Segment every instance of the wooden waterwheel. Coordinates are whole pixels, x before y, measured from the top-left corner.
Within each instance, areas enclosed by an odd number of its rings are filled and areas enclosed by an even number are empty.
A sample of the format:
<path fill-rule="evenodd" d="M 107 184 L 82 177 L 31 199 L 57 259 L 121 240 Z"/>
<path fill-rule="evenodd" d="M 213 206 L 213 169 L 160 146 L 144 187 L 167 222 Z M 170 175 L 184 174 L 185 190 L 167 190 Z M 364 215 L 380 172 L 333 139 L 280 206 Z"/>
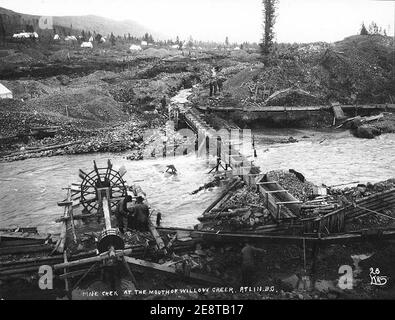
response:
<path fill-rule="evenodd" d="M 98 168 L 94 160 L 94 170 L 93 170 L 87 174 L 80 169 L 79 175 L 82 180 L 81 185 L 81 203 L 86 211 L 90 213 L 94 213 L 99 212 L 101 203 L 99 202 L 98 189 L 103 188 L 109 188 L 109 195 L 111 200 L 110 202 L 111 210 L 115 209 L 120 200 L 127 195 L 127 188 L 126 183 L 123 179 L 123 175 L 127 172 L 123 167 L 118 172 L 112 168 L 112 162 L 109 160 L 106 168 Z"/>

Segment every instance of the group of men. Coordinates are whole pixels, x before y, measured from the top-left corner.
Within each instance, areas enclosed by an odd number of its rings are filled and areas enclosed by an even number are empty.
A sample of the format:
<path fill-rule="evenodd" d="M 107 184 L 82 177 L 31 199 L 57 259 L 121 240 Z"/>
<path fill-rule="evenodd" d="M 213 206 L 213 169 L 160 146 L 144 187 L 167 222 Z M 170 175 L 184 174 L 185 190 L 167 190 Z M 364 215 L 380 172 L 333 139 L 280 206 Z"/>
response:
<path fill-rule="evenodd" d="M 221 93 L 223 88 L 223 83 L 225 82 L 225 78 L 220 74 L 221 69 L 217 66 L 211 69 L 210 80 L 209 79 L 210 93 L 210 97 L 217 94 L 217 92 Z"/>
<path fill-rule="evenodd" d="M 144 202 L 144 198 L 141 196 L 137 196 L 136 199 L 135 204 L 129 206 L 133 201 L 132 196 L 128 195 L 119 202 L 116 208 L 115 212 L 115 216 L 117 220 L 118 226 L 121 233 L 125 233 L 125 218 L 127 221 L 127 230 L 135 230 L 144 232 L 149 231 L 149 207 Z"/>
<path fill-rule="evenodd" d="M 119 229 L 121 233 L 125 233 L 125 225 L 124 220 L 127 219 L 127 230 L 135 230 L 144 232 L 149 231 L 149 216 L 150 214 L 148 205 L 144 203 L 144 198 L 141 196 L 137 196 L 134 205 L 132 196 L 128 195 L 118 203 L 115 212 L 115 216 L 117 220 Z M 241 251 L 242 259 L 242 281 L 243 285 L 250 286 L 254 285 L 255 275 L 257 268 L 255 258 L 256 253 L 265 253 L 265 250 L 254 246 L 247 241 Z M 159 215 L 157 219 L 162 219 Z M 161 222 L 157 220 L 157 224 Z M 130 207 L 129 204 L 132 204 Z"/>

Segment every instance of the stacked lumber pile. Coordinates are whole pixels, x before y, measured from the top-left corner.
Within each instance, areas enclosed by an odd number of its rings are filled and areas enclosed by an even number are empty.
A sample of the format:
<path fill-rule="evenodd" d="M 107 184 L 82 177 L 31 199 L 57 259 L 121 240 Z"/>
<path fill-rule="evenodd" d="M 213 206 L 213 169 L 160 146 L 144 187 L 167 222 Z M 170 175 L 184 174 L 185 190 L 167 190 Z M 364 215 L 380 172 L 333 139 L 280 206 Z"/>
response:
<path fill-rule="evenodd" d="M 310 217 L 315 216 L 324 215 L 333 211 L 337 209 L 341 206 L 337 200 L 330 196 L 320 196 L 313 199 L 315 200 L 305 201 L 301 207 L 301 212 L 303 216 Z"/>
<path fill-rule="evenodd" d="M 202 223 L 196 227 L 200 230 L 234 231 L 243 230 L 253 230 L 266 225 L 274 223 L 272 216 L 268 210 L 264 205 L 264 196 L 253 188 L 248 186 L 244 186 L 232 191 L 225 191 L 218 203 L 214 203 L 205 213 L 205 214 L 197 219 Z M 242 182 L 236 181 L 232 186 L 241 186 Z"/>

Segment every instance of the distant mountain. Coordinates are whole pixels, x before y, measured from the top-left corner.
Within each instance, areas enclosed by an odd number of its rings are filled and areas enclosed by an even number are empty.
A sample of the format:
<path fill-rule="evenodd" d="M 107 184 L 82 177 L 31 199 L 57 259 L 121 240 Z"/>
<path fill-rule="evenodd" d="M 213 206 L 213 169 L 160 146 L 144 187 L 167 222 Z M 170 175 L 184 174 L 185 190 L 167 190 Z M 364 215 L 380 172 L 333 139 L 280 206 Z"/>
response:
<path fill-rule="evenodd" d="M 36 15 L 31 15 L 19 13 L 0 7 L 0 37 L 4 34 L 8 36 L 20 31 L 32 28 L 40 35 L 56 33 L 70 33 L 73 35 L 79 35 L 82 30 L 99 33 L 106 36 L 112 32 L 117 36 L 122 36 L 129 33 L 135 37 L 140 37 L 147 33 L 151 34 L 156 39 L 161 39 L 166 38 L 164 35 L 148 28 L 131 20 L 119 21 L 93 15 L 83 16 L 59 16 L 53 17 L 54 30 L 50 31 L 46 30 L 41 30 L 39 27 L 39 22 L 40 16 Z"/>

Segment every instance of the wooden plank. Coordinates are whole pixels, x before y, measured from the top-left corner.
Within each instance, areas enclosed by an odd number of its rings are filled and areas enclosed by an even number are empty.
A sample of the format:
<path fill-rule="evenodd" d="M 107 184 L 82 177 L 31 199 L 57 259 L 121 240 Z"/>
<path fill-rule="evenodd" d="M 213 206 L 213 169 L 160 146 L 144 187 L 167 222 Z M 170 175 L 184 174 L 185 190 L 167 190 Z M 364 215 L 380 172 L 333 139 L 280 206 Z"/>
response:
<path fill-rule="evenodd" d="M 31 233 L 15 232 L 10 232 L 0 231 L 0 238 L 3 240 L 40 240 L 44 241 L 48 239 L 51 236 L 49 235 L 44 235 Z"/>
<path fill-rule="evenodd" d="M 263 189 L 262 192 L 270 194 L 279 193 L 288 192 L 288 190 L 274 190 L 270 191 Z"/>
<path fill-rule="evenodd" d="M 374 194 L 357 200 L 354 202 L 359 205 L 364 206 L 364 204 L 371 200 L 375 200 L 380 199 L 377 201 L 381 202 L 383 200 L 379 200 L 386 197 L 389 195 L 390 197 L 395 196 L 395 189 L 391 189 L 383 192 Z M 351 204 L 345 207 L 341 208 L 330 213 L 322 217 L 316 218 L 316 222 L 317 221 L 328 218 L 331 216 L 336 215 L 343 211 L 351 210 L 355 207 Z"/>
<path fill-rule="evenodd" d="M 276 184 L 279 182 L 275 181 L 268 181 L 266 182 L 257 182 L 257 185 L 267 185 Z"/>
<path fill-rule="evenodd" d="M 9 247 L 4 247 L 0 248 L 0 255 L 16 254 L 25 253 L 41 252 L 45 252 L 52 251 L 53 247 L 49 245 L 27 245 L 25 246 L 19 246 L 13 247 L 15 246 Z"/>
<path fill-rule="evenodd" d="M 341 106 L 339 105 L 334 105 L 333 107 L 332 105 L 334 115 L 336 119 L 337 120 L 346 118 L 346 117 Z"/>
<path fill-rule="evenodd" d="M 85 274 L 89 269 L 88 267 L 87 269 L 77 270 L 78 271 L 65 272 L 65 273 L 58 276 L 59 279 L 64 280 L 71 278 L 73 278 L 81 276 Z M 95 271 L 94 270 L 90 272 L 94 273 L 93 272 L 97 272 L 97 270 Z"/>
<path fill-rule="evenodd" d="M 64 220 L 61 226 L 61 231 L 59 240 L 56 246 L 56 250 L 60 253 L 63 253 L 64 251 L 67 235 L 67 220 Z M 64 218 L 68 218 L 69 216 L 69 212 L 68 207 L 64 207 Z M 70 201 L 71 194 L 71 190 L 69 189 L 68 188 L 67 194 L 66 201 Z"/>
<path fill-rule="evenodd" d="M 165 245 L 162 238 L 161 237 L 155 227 L 149 219 L 149 229 L 151 233 L 154 238 L 156 243 L 159 250 L 161 250 L 165 249 Z"/>
<path fill-rule="evenodd" d="M 304 203 L 301 201 L 296 200 L 294 201 L 290 201 L 276 202 L 277 205 L 291 204 L 295 204 Z"/>
<path fill-rule="evenodd" d="M 57 270 L 67 268 L 76 267 L 78 266 L 102 261 L 109 258 L 109 256 L 108 252 L 106 252 L 99 255 L 92 257 L 66 262 L 68 263 L 62 263 L 54 265 L 54 270 Z M 132 254 L 133 250 L 134 249 L 128 249 L 124 250 L 118 250 L 114 253 L 116 257 L 120 257 Z"/>
<path fill-rule="evenodd" d="M 12 247 L 28 245 L 44 244 L 45 241 L 41 240 L 31 240 L 27 239 L 21 240 L 7 240 L 1 239 L 0 244 L 0 248 L 3 247 Z"/>
<path fill-rule="evenodd" d="M 212 284 L 219 285 L 223 284 L 223 281 L 217 278 L 193 272 L 185 273 L 181 273 L 177 271 L 174 267 L 161 265 L 156 263 L 146 261 L 129 257 L 125 257 L 125 261 L 131 265 L 140 267 L 152 270 L 157 271 L 163 272 L 168 274 L 172 274 L 178 277 L 186 279 L 191 279 L 209 283 Z"/>
<path fill-rule="evenodd" d="M 205 215 L 211 211 L 222 199 L 240 183 L 240 179 L 239 178 L 235 178 L 230 184 L 220 195 L 203 213 L 203 215 Z"/>

